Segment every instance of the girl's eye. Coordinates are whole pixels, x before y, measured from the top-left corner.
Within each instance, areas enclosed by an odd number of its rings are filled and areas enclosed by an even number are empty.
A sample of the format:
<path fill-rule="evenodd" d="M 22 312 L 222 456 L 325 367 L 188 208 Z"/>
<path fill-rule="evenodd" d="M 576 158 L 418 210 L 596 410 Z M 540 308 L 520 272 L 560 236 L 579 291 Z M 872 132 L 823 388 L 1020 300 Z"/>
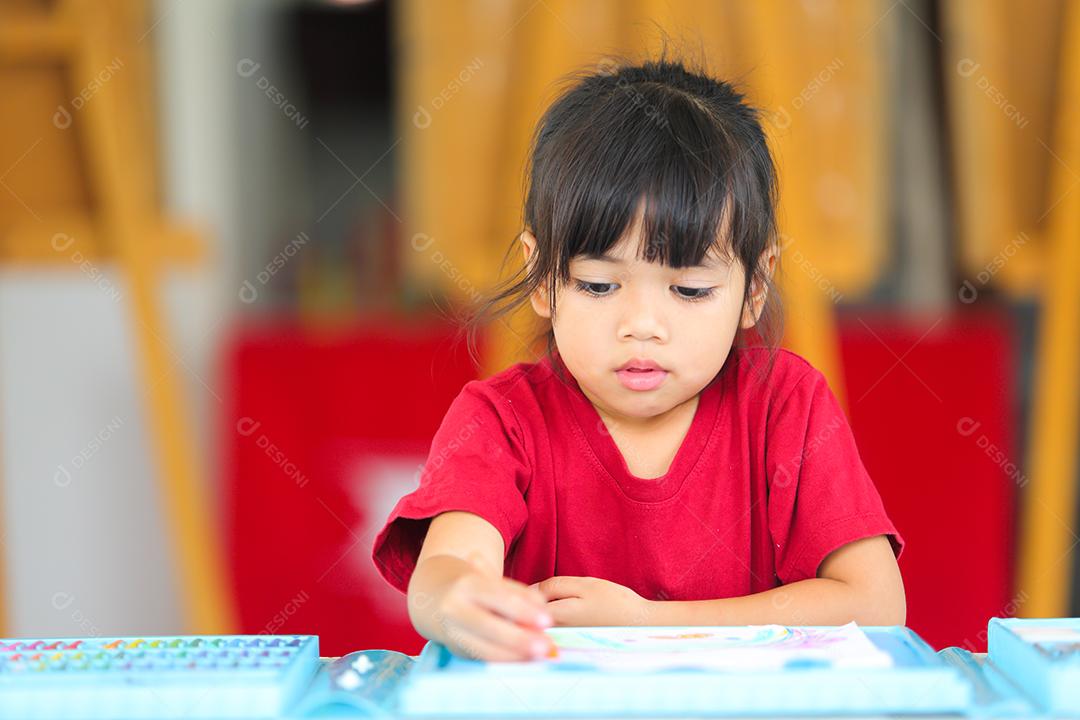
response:
<path fill-rule="evenodd" d="M 674 290 L 679 297 L 683 299 L 691 302 L 703 300 L 709 297 L 713 292 L 715 288 L 693 288 L 689 287 L 673 286 Z"/>
<path fill-rule="evenodd" d="M 596 297 L 603 297 L 610 294 L 609 289 L 615 287 L 615 283 L 596 283 L 577 280 L 576 285 L 579 290 L 589 295 Z"/>

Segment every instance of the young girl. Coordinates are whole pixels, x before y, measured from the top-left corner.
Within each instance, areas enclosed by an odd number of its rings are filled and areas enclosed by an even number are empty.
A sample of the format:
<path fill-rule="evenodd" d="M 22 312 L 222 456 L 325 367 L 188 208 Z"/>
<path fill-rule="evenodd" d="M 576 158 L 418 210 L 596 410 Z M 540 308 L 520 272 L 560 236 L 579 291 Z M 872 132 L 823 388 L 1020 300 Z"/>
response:
<path fill-rule="evenodd" d="M 896 561 L 904 545 L 860 459 L 845 416 L 820 373 L 796 355 L 776 348 L 775 299 L 769 284 L 777 262 L 774 167 L 756 111 L 729 85 L 663 58 L 639 65 L 623 63 L 583 76 L 546 111 L 533 138 L 521 246 L 525 266 L 473 319 L 499 317 L 528 301 L 545 323 L 547 355 L 463 386 L 435 436 L 417 489 L 400 499 L 374 543 L 373 558 L 385 580 L 408 595 L 409 616 L 419 633 L 467 656 L 491 660 L 530 659 L 548 652 L 546 626 L 583 625 L 904 624 L 905 594 Z M 751 347 L 740 341 L 750 330 L 761 340 Z"/>

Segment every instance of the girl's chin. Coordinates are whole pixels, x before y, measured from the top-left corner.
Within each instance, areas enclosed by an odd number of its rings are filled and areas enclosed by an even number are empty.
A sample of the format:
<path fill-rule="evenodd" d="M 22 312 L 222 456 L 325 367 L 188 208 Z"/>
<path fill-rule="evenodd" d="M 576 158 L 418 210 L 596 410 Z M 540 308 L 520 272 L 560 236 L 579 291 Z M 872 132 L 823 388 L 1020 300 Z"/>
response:
<path fill-rule="evenodd" d="M 621 415 L 629 419 L 644 420 L 655 418 L 671 409 L 670 403 L 661 401 L 656 395 L 648 398 L 642 393 L 628 390 L 620 386 L 616 391 L 619 395 L 609 405 Z"/>

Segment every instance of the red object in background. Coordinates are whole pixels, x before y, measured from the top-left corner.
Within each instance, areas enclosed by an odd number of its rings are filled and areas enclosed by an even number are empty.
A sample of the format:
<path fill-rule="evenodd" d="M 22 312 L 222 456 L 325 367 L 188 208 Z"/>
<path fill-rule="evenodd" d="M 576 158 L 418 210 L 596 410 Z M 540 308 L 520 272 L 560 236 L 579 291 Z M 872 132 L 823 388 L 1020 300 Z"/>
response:
<path fill-rule="evenodd" d="M 1021 462 L 1012 435 L 1018 426 L 1014 405 L 1018 396 L 1010 321 L 1005 312 L 955 315 L 918 321 L 855 311 L 841 317 L 840 330 L 848 412 L 861 455 L 882 496 L 887 510 L 908 544 L 900 563 L 907 591 L 909 625 L 934 647 L 958 646 L 985 652 L 987 619 L 1017 612 L 1017 599 L 1012 594 L 1014 555 L 1014 513 Z"/>
<path fill-rule="evenodd" d="M 320 332 L 294 324 L 241 328 L 227 357 L 225 378 L 230 389 L 225 420 L 225 513 L 232 571 L 242 633 L 318 633 L 322 655 L 340 655 L 357 649 L 384 648 L 418 653 L 424 642 L 409 624 L 404 596 L 380 578 L 370 558 L 373 540 L 397 498 L 417 485 L 417 473 L 445 411 L 462 386 L 478 374 L 463 344 L 453 342 L 455 329 L 439 323 L 387 317 L 342 331 Z"/>
<path fill-rule="evenodd" d="M 371 542 L 396 499 L 415 485 L 415 473 L 450 402 L 476 371 L 462 345 L 452 345 L 454 328 L 391 318 L 330 335 L 291 325 L 243 329 L 235 340 L 225 376 L 231 388 L 226 417 L 226 510 L 231 559 L 242 632 L 318 633 L 324 656 L 365 648 L 387 648 L 417 653 L 423 642 L 408 622 L 404 597 L 379 577 L 370 559 Z M 964 315 L 918 322 L 888 315 L 851 312 L 840 319 L 848 411 L 863 459 L 907 545 L 901 564 L 907 591 L 909 625 L 937 648 L 953 645 L 984 651 L 987 618 L 1012 613 L 1013 531 L 1017 480 L 1009 470 L 1020 461 L 1010 434 L 1016 428 L 1014 367 L 1009 320 L 1002 314 Z"/>

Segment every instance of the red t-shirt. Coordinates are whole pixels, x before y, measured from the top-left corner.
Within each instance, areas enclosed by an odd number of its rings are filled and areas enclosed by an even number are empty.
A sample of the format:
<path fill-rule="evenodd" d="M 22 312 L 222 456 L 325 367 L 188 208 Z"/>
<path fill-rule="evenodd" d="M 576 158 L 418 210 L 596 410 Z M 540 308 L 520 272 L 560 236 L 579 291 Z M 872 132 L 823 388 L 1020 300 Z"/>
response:
<path fill-rule="evenodd" d="M 861 461 L 847 420 L 821 373 L 795 354 L 780 350 L 769 374 L 767 349 L 734 349 L 716 378 L 703 390 L 689 430 L 664 477 L 646 479 L 633 476 L 596 410 L 556 353 L 568 383 L 559 380 L 548 357 L 536 363 L 519 363 L 487 379 L 468 382 L 451 405 L 434 439 L 417 488 L 400 499 L 374 543 L 373 558 L 383 578 L 405 592 L 431 518 L 447 510 L 469 511 L 486 519 L 501 533 L 506 547 L 505 575 L 529 584 L 557 575 L 588 576 L 611 580 L 653 600 L 697 600 L 742 596 L 814 576 L 828 553 L 859 538 L 887 534 L 898 558 L 904 545 Z"/>

